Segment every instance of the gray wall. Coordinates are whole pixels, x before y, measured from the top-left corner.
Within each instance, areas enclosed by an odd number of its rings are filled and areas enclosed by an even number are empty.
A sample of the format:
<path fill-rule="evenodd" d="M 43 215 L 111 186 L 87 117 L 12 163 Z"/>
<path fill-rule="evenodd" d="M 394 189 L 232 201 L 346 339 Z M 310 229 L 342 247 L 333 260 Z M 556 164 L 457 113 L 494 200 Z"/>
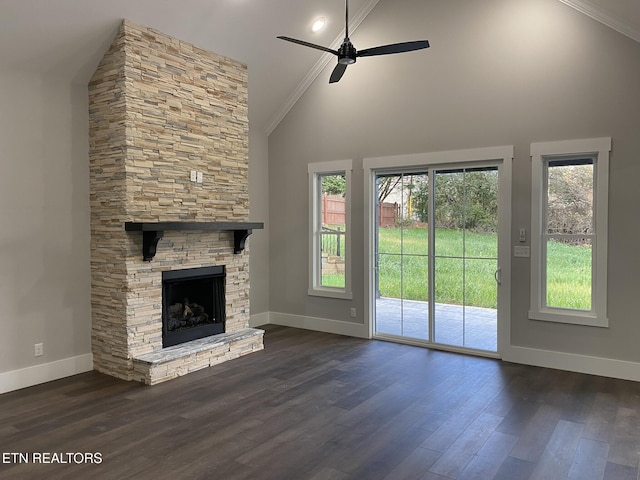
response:
<path fill-rule="evenodd" d="M 514 145 L 512 213 L 512 244 L 516 244 L 519 227 L 530 229 L 530 168 L 529 145 L 533 142 L 611 136 L 613 141 L 610 172 L 609 261 L 609 329 L 528 321 L 530 271 L 528 259 L 512 259 L 511 345 L 640 362 L 640 324 L 635 303 L 640 282 L 640 251 L 635 247 L 640 231 L 640 201 L 637 185 L 640 172 L 640 44 L 554 0 L 515 2 L 511 0 L 466 1 L 382 0 L 352 36 L 356 48 L 427 38 L 433 47 L 425 51 L 387 57 L 363 58 L 349 68 L 339 84 L 328 85 L 332 61 L 269 138 L 270 250 L 271 276 L 270 311 L 350 322 L 349 307 L 358 307 L 356 322 L 363 323 L 364 289 L 363 179 L 362 158 L 389 155 L 506 145 Z M 354 159 L 353 193 L 354 299 L 349 301 L 307 296 L 308 220 L 307 163 L 348 158 Z"/>
<path fill-rule="evenodd" d="M 251 281 L 250 294 L 251 315 L 254 316 L 269 311 L 269 218 L 268 171 L 268 139 L 266 134 L 250 125 L 249 140 L 249 171 L 250 221 L 263 222 L 265 228 L 261 230 L 254 230 L 249 238 L 250 260 L 250 277 Z"/>
<path fill-rule="evenodd" d="M 4 372 L 90 353 L 90 320 L 88 130 L 87 87 L 71 86 L 68 81 L 25 74 L 0 75 L 0 136 L 1 154 L 0 197 L 0 371 Z M 34 358 L 34 343 L 44 343 L 44 356 Z"/>

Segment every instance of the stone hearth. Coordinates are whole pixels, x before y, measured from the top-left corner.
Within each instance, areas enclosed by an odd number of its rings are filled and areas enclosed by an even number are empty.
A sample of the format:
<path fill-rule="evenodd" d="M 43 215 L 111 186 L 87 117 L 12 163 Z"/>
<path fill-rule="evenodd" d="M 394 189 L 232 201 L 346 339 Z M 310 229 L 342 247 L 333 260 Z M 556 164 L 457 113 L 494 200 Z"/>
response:
<path fill-rule="evenodd" d="M 95 369 L 120 378 L 153 384 L 234 358 L 263 348 L 263 331 L 249 328 L 249 248 L 234 254 L 234 231 L 189 230 L 165 231 L 150 262 L 142 257 L 143 232 L 125 230 L 126 222 L 248 222 L 248 174 L 247 70 L 245 65 L 125 20 L 89 83 L 92 306 L 92 347 Z M 226 322 L 225 333 L 162 349 L 162 271 L 215 265 L 225 266 Z M 190 171 L 202 172 L 203 183 L 190 181 Z"/>

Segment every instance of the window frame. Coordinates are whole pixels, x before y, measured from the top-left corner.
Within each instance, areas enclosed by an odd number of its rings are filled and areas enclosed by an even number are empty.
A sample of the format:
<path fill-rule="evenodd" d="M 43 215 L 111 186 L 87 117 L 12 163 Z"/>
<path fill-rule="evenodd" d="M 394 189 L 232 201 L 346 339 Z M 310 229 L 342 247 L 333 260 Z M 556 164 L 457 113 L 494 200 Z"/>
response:
<path fill-rule="evenodd" d="M 532 143 L 530 149 L 532 165 L 531 248 L 531 291 L 529 319 L 599 327 L 608 327 L 607 309 L 607 267 L 609 156 L 611 149 L 611 137 L 589 139 Z M 591 310 L 583 310 L 570 308 L 550 307 L 546 305 L 546 243 L 545 225 L 547 216 L 546 205 L 548 170 L 550 161 L 592 159 L 594 168 L 593 223 L 593 234 L 583 236 L 592 238 L 591 290 L 592 294 Z"/>
<path fill-rule="evenodd" d="M 308 167 L 309 195 L 309 272 L 308 295 L 344 299 L 352 299 L 351 264 L 351 190 L 352 160 L 338 160 L 333 161 L 310 163 Z M 321 208 L 322 208 L 320 177 L 327 175 L 345 175 L 345 287 L 337 287 L 323 286 L 321 282 L 321 264 L 322 260 L 321 247 L 321 238 L 320 233 L 322 226 Z"/>

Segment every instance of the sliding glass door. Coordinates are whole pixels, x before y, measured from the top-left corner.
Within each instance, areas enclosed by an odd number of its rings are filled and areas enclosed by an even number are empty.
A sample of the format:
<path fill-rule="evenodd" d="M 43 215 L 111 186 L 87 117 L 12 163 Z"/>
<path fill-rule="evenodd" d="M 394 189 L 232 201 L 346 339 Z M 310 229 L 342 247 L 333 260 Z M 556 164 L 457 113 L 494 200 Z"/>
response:
<path fill-rule="evenodd" d="M 498 290 L 501 274 L 498 259 L 498 203 L 499 169 L 497 163 L 451 168 L 433 168 L 404 172 L 375 172 L 374 262 L 375 266 L 373 314 L 374 335 L 496 353 L 498 333 Z"/>

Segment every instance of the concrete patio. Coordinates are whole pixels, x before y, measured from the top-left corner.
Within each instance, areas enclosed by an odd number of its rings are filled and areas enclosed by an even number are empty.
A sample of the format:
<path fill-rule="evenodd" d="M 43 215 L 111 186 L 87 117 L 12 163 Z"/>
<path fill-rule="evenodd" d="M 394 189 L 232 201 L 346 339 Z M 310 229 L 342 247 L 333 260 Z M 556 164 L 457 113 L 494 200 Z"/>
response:
<path fill-rule="evenodd" d="M 435 308 L 435 338 L 430 341 L 435 343 L 496 352 L 497 348 L 497 310 L 488 308 L 442 304 L 436 303 Z M 387 334 L 422 340 L 429 340 L 429 306 L 428 302 L 382 297 L 375 301 L 376 317 L 375 333 L 380 334 Z"/>

